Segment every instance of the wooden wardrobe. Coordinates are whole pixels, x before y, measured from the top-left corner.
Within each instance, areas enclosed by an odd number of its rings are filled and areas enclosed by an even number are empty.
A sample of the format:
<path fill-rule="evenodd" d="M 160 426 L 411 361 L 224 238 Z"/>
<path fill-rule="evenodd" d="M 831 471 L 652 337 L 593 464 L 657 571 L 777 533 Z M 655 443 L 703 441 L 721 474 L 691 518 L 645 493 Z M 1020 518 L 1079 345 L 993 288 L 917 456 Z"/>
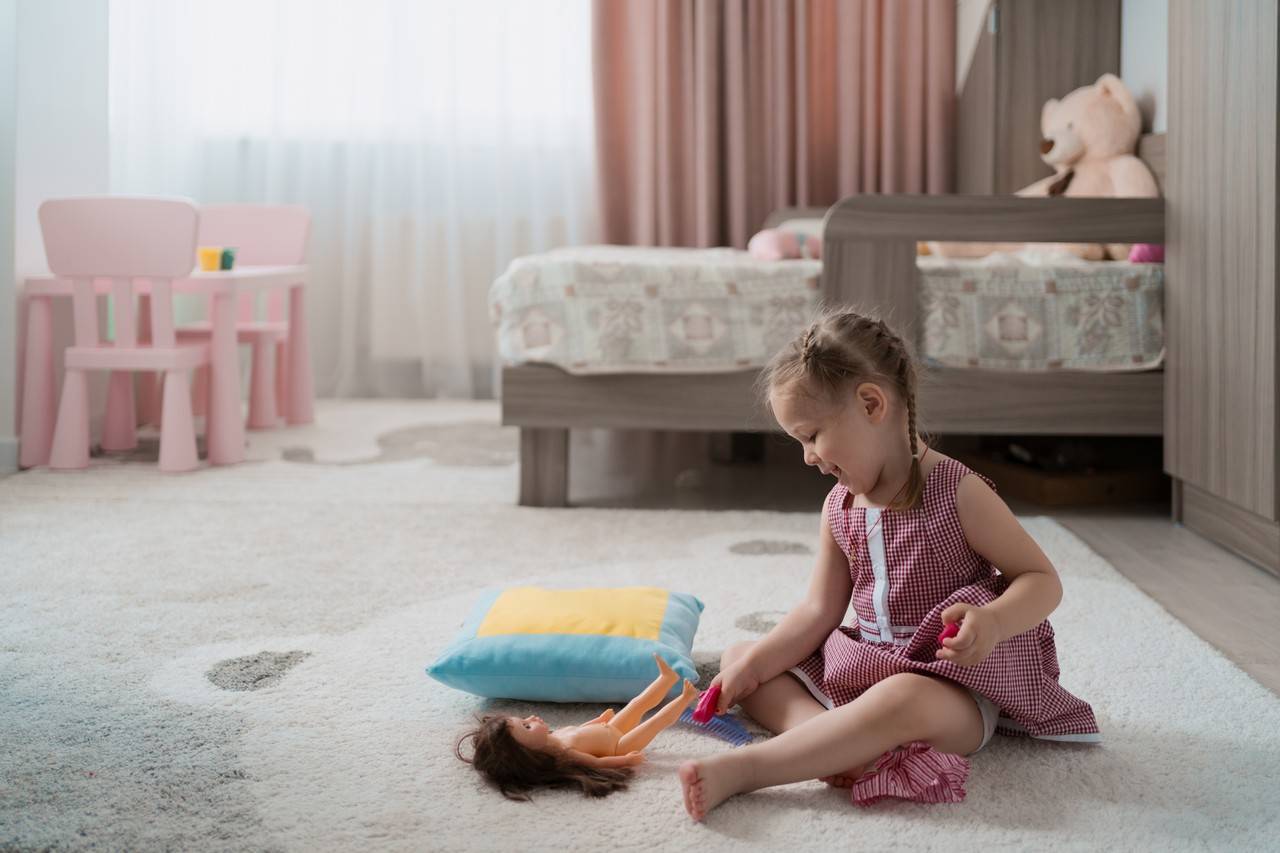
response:
<path fill-rule="evenodd" d="M 1167 266 L 1166 302 L 1165 470 L 1174 478 L 1174 519 L 1280 575 L 1280 520 L 1277 439 L 1277 319 L 1276 286 L 1277 203 L 1277 63 L 1278 21 L 1276 0 L 1171 0 L 1169 8 L 1169 64 L 1166 198 Z"/>

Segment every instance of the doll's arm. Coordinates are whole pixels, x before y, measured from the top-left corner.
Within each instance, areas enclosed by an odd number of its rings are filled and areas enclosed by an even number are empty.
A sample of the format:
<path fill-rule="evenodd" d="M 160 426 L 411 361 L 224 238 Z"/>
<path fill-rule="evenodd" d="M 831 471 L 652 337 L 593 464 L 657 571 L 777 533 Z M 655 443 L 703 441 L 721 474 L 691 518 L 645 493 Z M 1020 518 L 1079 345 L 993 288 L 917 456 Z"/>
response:
<path fill-rule="evenodd" d="M 599 757 L 574 749 L 568 749 L 568 756 L 579 763 L 592 767 L 601 768 L 615 768 L 635 765 L 643 762 L 644 758 L 642 752 L 636 751 L 623 755 Z"/>

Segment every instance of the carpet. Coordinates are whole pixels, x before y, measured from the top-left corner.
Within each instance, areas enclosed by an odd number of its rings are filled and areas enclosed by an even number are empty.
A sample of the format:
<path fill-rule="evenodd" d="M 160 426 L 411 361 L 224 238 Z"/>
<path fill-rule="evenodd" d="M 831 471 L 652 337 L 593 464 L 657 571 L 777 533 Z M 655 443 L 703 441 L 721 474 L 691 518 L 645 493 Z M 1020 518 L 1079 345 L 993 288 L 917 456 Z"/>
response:
<path fill-rule="evenodd" d="M 154 441 L 123 457 L 98 458 L 87 472 L 27 471 L 0 481 L 0 848 L 336 850 L 799 850 L 1140 849 L 1276 849 L 1280 828 L 1280 701 L 1148 598 L 1068 531 L 1047 517 L 1021 519 L 1062 575 L 1066 597 L 1053 616 L 1065 687 L 1093 704 L 1105 740 L 1098 747 L 998 737 L 974 759 L 965 802 L 937 807 L 895 802 L 855 810 L 841 793 L 813 781 L 732 798 L 698 826 L 684 814 L 675 770 L 681 762 L 728 746 L 682 724 L 656 739 L 629 790 L 596 801 L 565 791 L 539 793 L 531 804 L 505 801 L 452 755 L 454 743 L 478 712 L 540 713 L 554 728 L 594 716 L 602 707 L 485 701 L 436 684 L 422 670 L 451 639 L 482 586 L 504 582 L 564 585 L 660 584 L 695 594 L 707 604 L 693 653 L 705 677 L 727 644 L 760 637 L 804 593 L 818 533 L 818 506 L 811 514 L 515 507 L 517 434 L 500 426 L 493 403 L 321 402 L 314 427 L 250 434 L 249 461 L 238 466 L 167 477 L 153 468 Z"/>

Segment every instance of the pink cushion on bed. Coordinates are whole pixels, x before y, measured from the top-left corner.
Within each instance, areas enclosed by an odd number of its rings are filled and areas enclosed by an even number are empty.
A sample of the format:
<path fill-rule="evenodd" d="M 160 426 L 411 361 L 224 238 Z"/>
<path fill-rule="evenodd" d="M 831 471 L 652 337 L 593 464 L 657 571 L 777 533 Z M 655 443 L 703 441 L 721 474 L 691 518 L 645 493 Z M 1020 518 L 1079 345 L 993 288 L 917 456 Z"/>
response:
<path fill-rule="evenodd" d="M 1163 244 L 1134 244 L 1131 248 L 1128 259 L 1131 263 L 1164 263 L 1164 248 Z"/>
<path fill-rule="evenodd" d="M 772 228 L 760 231 L 750 239 L 747 249 L 752 256 L 760 260 L 773 261 L 788 259 L 810 258 L 817 259 L 821 258 L 821 242 L 819 238 L 796 231 Z"/>

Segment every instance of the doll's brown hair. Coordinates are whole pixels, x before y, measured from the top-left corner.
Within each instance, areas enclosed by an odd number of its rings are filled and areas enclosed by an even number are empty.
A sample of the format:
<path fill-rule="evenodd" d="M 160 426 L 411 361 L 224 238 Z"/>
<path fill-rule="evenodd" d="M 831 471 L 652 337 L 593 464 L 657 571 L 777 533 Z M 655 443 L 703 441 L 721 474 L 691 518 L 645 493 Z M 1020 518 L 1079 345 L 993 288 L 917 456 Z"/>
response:
<path fill-rule="evenodd" d="M 914 356 L 907 342 L 879 319 L 849 310 L 826 311 L 799 336 L 775 354 L 760 375 L 757 387 L 766 404 L 769 392 L 776 389 L 795 390 L 835 404 L 864 382 L 872 382 L 893 392 L 906 407 L 908 440 L 912 462 L 905 490 L 889 503 L 890 510 L 908 509 L 916 505 L 922 496 L 925 482 L 917 454 L 916 401 L 917 372 Z"/>
<path fill-rule="evenodd" d="M 507 715 L 488 715 L 478 720 L 480 725 L 462 737 L 455 746 L 455 753 L 460 760 L 470 764 L 493 784 L 507 798 L 520 801 L 530 800 L 529 792 L 539 788 L 578 787 L 587 797 L 603 797 L 627 787 L 627 781 L 633 774 L 631 768 L 599 768 L 583 765 L 561 754 L 531 749 L 520 743 L 509 730 Z M 468 740 L 474 741 L 473 756 L 469 759 L 462 755 L 462 744 Z"/>

